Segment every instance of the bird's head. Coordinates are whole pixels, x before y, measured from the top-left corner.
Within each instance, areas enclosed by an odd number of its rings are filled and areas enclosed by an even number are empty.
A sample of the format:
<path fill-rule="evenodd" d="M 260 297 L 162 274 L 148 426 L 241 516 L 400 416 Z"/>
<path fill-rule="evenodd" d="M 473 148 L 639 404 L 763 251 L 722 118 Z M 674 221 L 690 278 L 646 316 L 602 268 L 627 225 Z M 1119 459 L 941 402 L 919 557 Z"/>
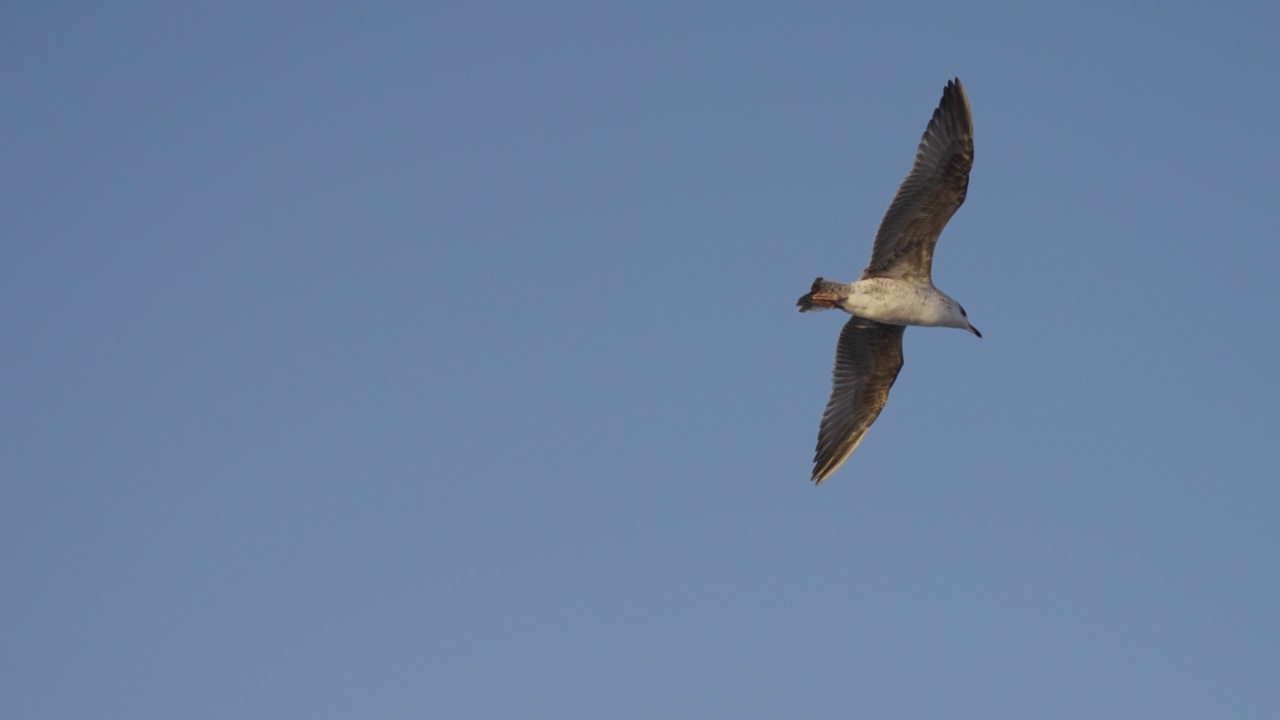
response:
<path fill-rule="evenodd" d="M 960 304 L 953 301 L 953 326 L 962 329 L 966 330 L 981 338 L 982 334 L 972 325 L 968 318 L 967 313 Z"/>

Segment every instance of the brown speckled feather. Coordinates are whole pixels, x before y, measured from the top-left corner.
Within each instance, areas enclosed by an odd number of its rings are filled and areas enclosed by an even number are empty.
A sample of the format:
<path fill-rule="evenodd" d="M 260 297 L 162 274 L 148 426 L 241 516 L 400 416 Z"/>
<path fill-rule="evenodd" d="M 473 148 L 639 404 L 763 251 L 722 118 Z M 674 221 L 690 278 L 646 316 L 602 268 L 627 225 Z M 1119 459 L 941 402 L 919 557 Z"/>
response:
<path fill-rule="evenodd" d="M 912 170 L 901 184 L 880 226 L 875 239 L 871 262 L 863 272 L 862 278 L 879 276 L 930 280 L 933 255 L 938 238 L 946 224 L 965 199 L 974 155 L 972 118 L 968 100 L 958 78 L 949 82 L 920 142 Z"/>
<path fill-rule="evenodd" d="M 844 326 L 839 339 L 833 375 L 833 389 L 821 422 L 815 457 L 813 480 L 819 484 L 833 473 L 853 453 L 887 402 L 889 391 L 904 363 L 902 348 L 905 326 L 883 324 L 854 315 Z"/>

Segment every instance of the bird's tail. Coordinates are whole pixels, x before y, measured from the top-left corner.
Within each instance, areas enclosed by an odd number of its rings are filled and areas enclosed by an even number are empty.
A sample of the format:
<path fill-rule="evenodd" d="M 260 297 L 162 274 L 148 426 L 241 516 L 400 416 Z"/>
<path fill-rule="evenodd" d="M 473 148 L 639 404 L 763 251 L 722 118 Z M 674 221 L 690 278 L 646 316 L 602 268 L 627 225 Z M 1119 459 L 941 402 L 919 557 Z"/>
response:
<path fill-rule="evenodd" d="M 801 313 L 835 308 L 840 298 L 839 290 L 845 285 L 819 277 L 815 279 L 809 292 L 799 298 L 796 305 Z"/>

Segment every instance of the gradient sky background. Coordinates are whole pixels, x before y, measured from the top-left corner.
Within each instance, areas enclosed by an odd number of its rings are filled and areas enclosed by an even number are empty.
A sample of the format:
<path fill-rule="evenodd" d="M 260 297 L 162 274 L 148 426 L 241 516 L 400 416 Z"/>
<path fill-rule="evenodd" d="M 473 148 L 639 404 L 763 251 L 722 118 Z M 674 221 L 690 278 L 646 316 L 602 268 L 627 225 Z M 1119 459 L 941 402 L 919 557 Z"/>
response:
<path fill-rule="evenodd" d="M 1280 486 L 1276 469 L 1280 164 L 1280 12 L 1273 3 L 816 3 L 26 3 L 0 11 L 4 208 L 0 252 L 0 716 L 7 718 L 287 718 L 1272 717 L 1280 703 Z M 946 81 L 962 77 L 976 117 L 976 159 L 968 198 L 939 243 L 934 280 L 965 305 L 984 340 L 956 330 L 912 329 L 893 399 L 857 454 L 821 489 L 806 481 L 842 315 L 797 315 L 793 303 L 816 275 L 853 280 Z"/>

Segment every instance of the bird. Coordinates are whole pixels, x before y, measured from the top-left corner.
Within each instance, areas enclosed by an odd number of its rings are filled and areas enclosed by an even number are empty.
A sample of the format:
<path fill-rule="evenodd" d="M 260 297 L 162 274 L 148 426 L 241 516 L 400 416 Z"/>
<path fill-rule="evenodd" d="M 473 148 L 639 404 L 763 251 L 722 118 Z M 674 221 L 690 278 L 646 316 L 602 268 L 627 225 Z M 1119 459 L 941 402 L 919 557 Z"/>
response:
<path fill-rule="evenodd" d="M 800 313 L 839 308 L 851 315 L 838 338 L 831 393 L 820 423 L 811 479 L 817 486 L 832 475 L 855 451 L 887 402 L 889 392 L 903 365 L 903 338 L 906 325 L 961 328 L 981 338 L 962 305 L 933 286 L 931 269 L 935 246 L 944 227 L 965 199 L 974 156 L 972 113 L 959 77 L 948 82 L 918 145 L 913 166 L 897 190 L 874 238 L 871 260 L 855 283 L 842 283 L 819 277 L 797 302 Z"/>

